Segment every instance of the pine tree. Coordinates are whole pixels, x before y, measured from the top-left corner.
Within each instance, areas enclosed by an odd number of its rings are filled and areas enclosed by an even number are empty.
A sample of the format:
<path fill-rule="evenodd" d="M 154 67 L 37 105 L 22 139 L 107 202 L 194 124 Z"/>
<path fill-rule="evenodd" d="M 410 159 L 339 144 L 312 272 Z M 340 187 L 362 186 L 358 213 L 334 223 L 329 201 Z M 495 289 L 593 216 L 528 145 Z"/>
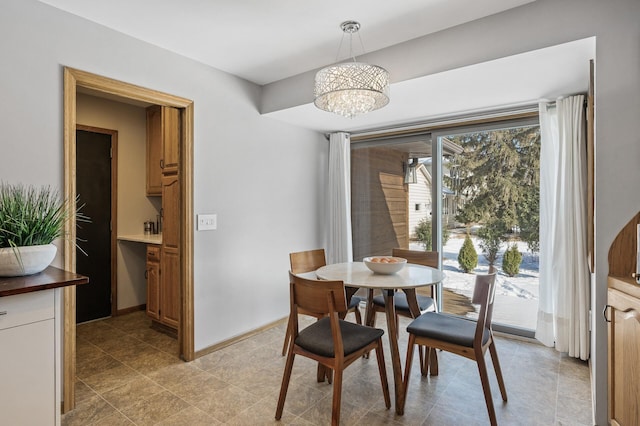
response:
<path fill-rule="evenodd" d="M 539 168 L 540 134 L 538 126 L 516 128 L 467 134 L 449 138 L 454 142 L 463 147 L 463 152 L 452 159 L 449 166 L 456 167 L 456 182 L 445 181 L 465 202 L 455 219 L 466 224 L 480 223 L 484 225 L 479 234 L 481 245 L 489 261 L 493 264 L 501 241 L 509 240 L 508 232 L 519 229 L 523 240 L 527 242 L 530 250 L 537 250 L 539 229 Z"/>
<path fill-rule="evenodd" d="M 458 261 L 461 269 L 466 273 L 470 272 L 472 270 L 477 266 L 478 262 L 478 256 L 472 241 L 468 233 L 458 255 Z"/>

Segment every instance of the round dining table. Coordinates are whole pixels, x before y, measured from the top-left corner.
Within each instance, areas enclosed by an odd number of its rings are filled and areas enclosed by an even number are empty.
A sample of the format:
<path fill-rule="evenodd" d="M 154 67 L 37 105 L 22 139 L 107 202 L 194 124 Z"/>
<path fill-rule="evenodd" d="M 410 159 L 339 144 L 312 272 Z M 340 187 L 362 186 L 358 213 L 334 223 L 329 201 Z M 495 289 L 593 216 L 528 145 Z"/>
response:
<path fill-rule="evenodd" d="M 319 279 L 343 281 L 345 286 L 380 290 L 385 298 L 385 309 L 392 362 L 395 396 L 396 413 L 402 416 L 404 409 L 404 403 L 405 393 L 402 370 L 397 337 L 397 328 L 395 308 L 393 296 L 396 290 L 402 290 L 406 293 L 409 307 L 414 318 L 420 315 L 420 311 L 416 301 L 415 294 L 416 288 L 435 285 L 441 282 L 445 276 L 443 272 L 437 269 L 425 266 L 407 263 L 399 272 L 391 274 L 378 274 L 373 272 L 362 262 L 346 262 L 323 266 L 316 271 L 316 275 Z"/>

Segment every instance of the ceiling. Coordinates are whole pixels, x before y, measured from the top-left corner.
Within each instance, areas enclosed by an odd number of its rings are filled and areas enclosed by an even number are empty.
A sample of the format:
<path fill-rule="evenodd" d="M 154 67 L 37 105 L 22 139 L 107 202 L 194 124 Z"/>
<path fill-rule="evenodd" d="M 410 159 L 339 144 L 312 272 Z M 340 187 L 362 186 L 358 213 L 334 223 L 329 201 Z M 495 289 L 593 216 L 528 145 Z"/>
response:
<path fill-rule="evenodd" d="M 404 0 L 396 2 L 384 0 L 140 0 L 39 0 L 47 4 L 261 85 L 277 81 L 331 64 L 348 56 L 344 48 L 337 52 L 343 35 L 339 27 L 344 20 L 355 19 L 362 24 L 360 35 L 367 53 L 529 3 L 535 0 Z M 588 79 L 587 60 L 594 57 L 595 43 L 592 38 L 392 84 L 390 104 L 383 109 L 351 119 L 317 110 L 312 103 L 264 114 L 279 120 L 318 131 L 356 131 L 390 126 L 442 116 L 515 106 L 586 90 Z M 354 46 L 354 55 L 361 55 L 359 40 Z"/>
<path fill-rule="evenodd" d="M 528 3 L 532 0 L 332 0 L 46 0 L 42 2 L 139 39 L 262 85 L 334 63 L 342 35 L 340 23 L 347 20 L 355 20 L 361 23 L 360 35 L 367 53 Z M 343 50 L 340 61 L 348 56 L 348 52 Z M 355 42 L 354 53 L 360 55 Z"/>

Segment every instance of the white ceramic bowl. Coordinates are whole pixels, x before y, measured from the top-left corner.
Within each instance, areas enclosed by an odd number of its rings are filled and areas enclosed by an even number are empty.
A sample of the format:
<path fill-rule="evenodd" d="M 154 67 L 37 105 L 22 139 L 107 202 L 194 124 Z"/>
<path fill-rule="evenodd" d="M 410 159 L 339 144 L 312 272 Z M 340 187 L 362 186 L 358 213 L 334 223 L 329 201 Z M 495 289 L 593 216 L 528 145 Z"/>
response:
<path fill-rule="evenodd" d="M 32 275 L 40 272 L 50 265 L 54 259 L 58 248 L 52 244 L 46 244 L 46 245 L 0 248 L 0 277 L 8 277 Z"/>
<path fill-rule="evenodd" d="M 373 272 L 379 274 L 384 274 L 386 275 L 393 274 L 401 270 L 406 264 L 407 260 L 403 258 L 390 256 L 373 256 L 364 258 L 363 261 L 368 268 Z"/>

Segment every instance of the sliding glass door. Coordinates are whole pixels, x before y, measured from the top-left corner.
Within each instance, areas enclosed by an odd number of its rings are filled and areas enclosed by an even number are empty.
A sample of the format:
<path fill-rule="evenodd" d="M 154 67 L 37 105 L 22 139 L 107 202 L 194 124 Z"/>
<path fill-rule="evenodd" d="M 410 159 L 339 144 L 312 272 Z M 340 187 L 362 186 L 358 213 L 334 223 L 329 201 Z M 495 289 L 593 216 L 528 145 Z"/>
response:
<path fill-rule="evenodd" d="M 439 228 L 442 265 L 447 277 L 443 283 L 442 311 L 474 317 L 475 312 L 469 302 L 476 273 L 487 273 L 491 267 L 497 272 L 496 302 L 494 306 L 494 328 L 532 337 L 536 324 L 538 304 L 539 272 L 538 258 L 539 246 L 539 169 L 540 135 L 537 120 L 522 122 L 463 129 L 437 134 L 436 145 L 458 147 L 454 155 L 444 153 L 438 157 L 435 165 L 441 177 L 440 205 L 437 211 L 440 218 L 432 223 Z"/>
<path fill-rule="evenodd" d="M 492 265 L 498 272 L 494 322 L 497 328 L 531 337 L 536 324 L 538 300 L 539 137 L 538 120 L 534 118 L 479 126 L 441 129 L 437 132 L 352 143 L 352 221 L 354 260 L 375 255 L 390 255 L 393 247 L 439 251 L 446 278 L 438 290 L 440 310 L 454 314 L 473 317 L 476 311 L 470 301 L 476 273 L 486 273 Z"/>

